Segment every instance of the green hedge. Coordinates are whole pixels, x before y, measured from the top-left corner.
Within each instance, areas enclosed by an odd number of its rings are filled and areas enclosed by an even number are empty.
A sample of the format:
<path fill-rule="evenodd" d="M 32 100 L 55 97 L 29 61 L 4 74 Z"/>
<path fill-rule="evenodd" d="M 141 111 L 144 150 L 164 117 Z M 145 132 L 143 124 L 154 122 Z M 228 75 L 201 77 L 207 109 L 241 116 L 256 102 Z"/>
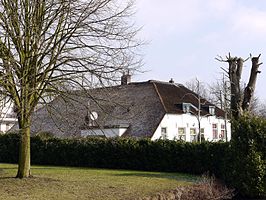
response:
<path fill-rule="evenodd" d="M 222 176 L 226 183 L 238 189 L 239 193 L 244 196 L 251 197 L 266 197 L 266 120 L 258 117 L 252 117 L 247 115 L 242 117 L 237 121 L 233 122 L 232 126 L 233 130 L 231 145 L 231 156 L 228 157 L 226 163 L 225 170 L 229 171 L 229 173 L 224 173 Z"/>
<path fill-rule="evenodd" d="M 116 168 L 159 171 L 163 171 L 182 172 L 194 174 L 201 174 L 207 171 L 214 172 L 220 171 L 220 167 L 223 159 L 229 148 L 229 144 L 225 143 L 188 143 L 165 140 L 152 141 L 147 139 L 140 139 L 142 140 L 115 138 L 116 139 L 97 138 L 75 139 L 59 139 L 57 138 L 43 139 L 37 136 L 31 138 L 31 164 L 48 165 L 73 166 L 86 167 L 109 168 Z M 16 163 L 17 161 L 19 136 L 15 134 L 0 135 L 0 162 L 5 162 Z"/>
<path fill-rule="evenodd" d="M 233 128 L 232 141 L 229 143 L 213 143 L 207 142 L 201 143 L 189 143 L 164 140 L 152 141 L 148 139 L 138 139 L 116 138 L 112 139 L 102 138 L 62 139 L 37 136 L 31 138 L 31 163 L 41 165 L 50 165 L 69 166 L 123 169 L 176 172 L 195 174 L 201 174 L 208 172 L 225 181 L 226 184 L 235 188 L 242 195 L 248 197 L 266 197 L 266 121 L 259 118 L 246 116 L 232 124 Z M 4 135 L 0 135 L 0 162 L 13 163 L 17 163 L 18 157 L 19 136 L 16 134 L 8 134 Z"/>
<path fill-rule="evenodd" d="M 20 138 L 18 134 L 0 134 L 0 162 L 12 163 L 16 163 L 18 162 L 18 158 L 19 140 Z"/>

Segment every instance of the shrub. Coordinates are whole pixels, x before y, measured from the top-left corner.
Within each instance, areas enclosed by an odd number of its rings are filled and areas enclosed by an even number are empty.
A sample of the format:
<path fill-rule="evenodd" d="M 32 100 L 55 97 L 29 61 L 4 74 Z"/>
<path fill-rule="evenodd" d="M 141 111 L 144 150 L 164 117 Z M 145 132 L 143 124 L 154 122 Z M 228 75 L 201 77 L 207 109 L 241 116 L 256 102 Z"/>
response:
<path fill-rule="evenodd" d="M 237 189 L 240 195 L 242 196 L 254 198 L 257 197 L 266 197 L 266 174 L 265 151 L 266 121 L 260 118 L 248 116 L 242 116 L 238 121 L 234 121 L 232 125 L 233 128 L 232 133 L 232 139 L 230 148 L 228 156 L 224 161 L 225 165 L 223 167 L 222 173 L 220 174 L 223 180 L 225 180 L 227 184 Z"/>
<path fill-rule="evenodd" d="M 18 155 L 19 139 L 20 139 L 18 134 L 4 134 L 0 135 L 0 162 L 15 163 L 19 162 L 18 161 Z"/>
<path fill-rule="evenodd" d="M 165 140 L 152 141 L 148 139 L 138 139 L 140 140 L 125 138 L 112 138 L 110 139 L 104 138 L 64 139 L 35 136 L 31 138 L 31 160 L 32 164 L 73 166 L 92 167 L 113 168 L 134 169 L 138 170 L 184 172 L 194 174 L 201 174 L 207 171 L 216 172 L 220 165 L 222 158 L 228 145 L 227 143 L 188 143 Z M 19 135 L 14 134 L 0 135 L 0 162 L 17 162 Z"/>
<path fill-rule="evenodd" d="M 75 166 L 82 167 L 110 168 L 155 171 L 177 172 L 195 174 L 201 174 L 208 172 L 225 181 L 226 184 L 237 189 L 241 195 L 250 196 L 248 197 L 266 196 L 266 130 L 266 121 L 258 118 L 245 116 L 238 121 L 233 123 L 232 140 L 230 143 L 219 142 L 217 143 L 206 142 L 200 143 L 189 143 L 178 141 L 162 140 L 152 141 L 148 139 L 114 138 L 109 139 L 105 138 L 62 139 L 49 137 L 49 135 L 35 136 L 31 138 L 31 159 L 32 164 L 47 165 Z M 0 135 L 0 162 L 16 163 L 18 159 L 19 136 L 16 134 L 7 134 L 5 135 Z"/>
<path fill-rule="evenodd" d="M 37 136 L 43 139 L 45 139 L 54 138 L 54 134 L 50 132 L 39 132 L 34 135 Z"/>
<path fill-rule="evenodd" d="M 204 175 L 201 182 L 195 185 L 191 186 L 182 186 L 175 188 L 177 189 L 167 191 L 147 197 L 135 199 L 138 200 L 181 200 L 179 199 L 186 200 L 220 200 L 231 199 L 233 198 L 235 194 L 233 189 L 228 188 L 214 177 L 215 176 L 208 176 Z"/>

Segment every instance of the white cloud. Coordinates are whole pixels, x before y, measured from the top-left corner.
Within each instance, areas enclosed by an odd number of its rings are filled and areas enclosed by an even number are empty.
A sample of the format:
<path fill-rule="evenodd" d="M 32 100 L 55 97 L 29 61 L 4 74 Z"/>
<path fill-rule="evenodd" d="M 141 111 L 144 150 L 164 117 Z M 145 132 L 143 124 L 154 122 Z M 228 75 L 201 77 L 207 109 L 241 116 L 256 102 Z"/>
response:
<path fill-rule="evenodd" d="M 240 49 L 244 46 L 251 48 L 255 46 L 260 47 L 262 43 L 265 43 L 266 27 L 266 10 L 262 11 L 260 6 L 254 7 L 248 7 L 248 5 L 240 4 L 233 3 L 233 4 L 227 3 L 223 8 L 225 12 L 220 14 L 219 20 L 214 20 L 215 24 L 209 24 L 211 20 L 205 20 L 203 28 L 205 27 L 209 30 L 202 30 L 202 37 L 197 40 L 207 46 L 211 46 L 216 49 L 230 49 L 234 50 L 236 49 Z M 209 3 L 209 8 L 213 7 Z M 214 6 L 219 7 L 218 4 Z"/>
<path fill-rule="evenodd" d="M 236 4 L 234 0 L 206 0 L 205 3 L 206 6 L 209 11 L 213 11 L 210 13 L 213 15 L 225 15 L 225 13 L 231 12 L 233 8 L 234 8 Z"/>
<path fill-rule="evenodd" d="M 239 36 L 257 39 L 258 37 L 262 37 L 265 38 L 266 32 L 266 11 L 261 11 L 257 9 L 243 8 L 238 11 L 234 17 L 233 26 L 233 30 L 237 33 L 239 33 Z"/>
<path fill-rule="evenodd" d="M 207 80 L 211 78 L 219 69 L 220 63 L 217 63 L 214 59 L 217 54 L 223 56 L 230 52 L 234 55 L 244 57 L 251 53 L 254 55 L 263 54 L 261 58 L 262 62 L 266 63 L 263 52 L 266 52 L 266 1 L 256 1 L 256 3 L 250 0 L 162 0 L 136 0 L 138 9 L 137 16 L 138 24 L 143 25 L 144 29 L 141 32 L 150 43 L 147 49 L 147 56 L 145 62 L 153 71 L 146 74 L 149 77 L 157 77 L 162 78 L 162 74 L 169 72 L 172 77 L 176 73 L 176 79 L 186 78 L 191 74 L 196 74 Z M 165 75 L 166 81 L 169 77 L 169 73 Z M 265 78 L 263 84 L 266 85 Z M 265 99 L 266 98 L 265 93 L 263 93 Z M 200 70 L 197 66 L 201 66 Z"/>
<path fill-rule="evenodd" d="M 182 32 L 190 30 L 196 25 L 201 15 L 199 7 L 200 5 L 198 0 L 187 0 L 184 4 L 183 1 L 169 0 L 163 0 L 165 1 L 157 0 L 138 0 L 137 2 L 139 22 L 145 26 L 147 32 L 153 32 L 160 33 L 166 35 L 168 34 Z"/>
<path fill-rule="evenodd" d="M 236 5 L 235 0 L 189 0 L 184 1 L 182 0 L 137 0 L 137 19 L 139 23 L 144 26 L 144 35 L 151 38 L 175 36 L 189 32 L 197 31 L 197 30 L 206 25 L 207 21 L 213 18 L 218 18 L 225 17 L 229 16 L 233 9 Z"/>

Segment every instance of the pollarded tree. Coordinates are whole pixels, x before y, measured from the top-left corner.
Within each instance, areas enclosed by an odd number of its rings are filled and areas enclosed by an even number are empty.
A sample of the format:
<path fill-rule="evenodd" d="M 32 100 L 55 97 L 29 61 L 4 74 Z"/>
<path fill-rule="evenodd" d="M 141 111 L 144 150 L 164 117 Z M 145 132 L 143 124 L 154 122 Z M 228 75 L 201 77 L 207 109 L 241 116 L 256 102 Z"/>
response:
<path fill-rule="evenodd" d="M 125 69 L 130 70 L 134 68 L 138 65 L 140 60 L 136 52 L 137 47 L 141 44 L 136 38 L 137 30 L 131 22 L 132 8 L 134 2 L 130 0 L 125 1 L 113 0 L 0 0 L 0 82 L 1 92 L 12 99 L 16 110 L 21 138 L 19 156 L 19 164 L 17 177 L 22 178 L 30 176 L 30 136 L 31 116 L 36 106 L 41 100 L 45 99 L 45 95 L 49 93 L 58 93 L 68 88 L 74 88 L 91 85 L 92 80 L 102 84 L 110 83 L 115 80 Z"/>
<path fill-rule="evenodd" d="M 244 60 L 240 57 L 232 57 L 229 53 L 229 56 L 224 59 L 222 57 L 216 58 L 219 61 L 223 62 L 227 62 L 229 66 L 228 70 L 224 70 L 228 75 L 228 76 L 230 83 L 230 94 L 231 96 L 230 101 L 230 105 L 231 117 L 235 119 L 237 119 L 246 112 L 249 112 L 251 107 L 252 100 L 254 96 L 254 94 L 256 83 L 258 73 L 260 73 L 259 68 L 259 67 L 262 63 L 259 62 L 260 55 L 257 57 L 252 57 L 250 56 L 252 63 L 249 80 L 248 83 L 244 89 L 244 92 L 242 92 L 241 85 L 241 81 L 243 66 L 244 62 L 249 59 Z"/>

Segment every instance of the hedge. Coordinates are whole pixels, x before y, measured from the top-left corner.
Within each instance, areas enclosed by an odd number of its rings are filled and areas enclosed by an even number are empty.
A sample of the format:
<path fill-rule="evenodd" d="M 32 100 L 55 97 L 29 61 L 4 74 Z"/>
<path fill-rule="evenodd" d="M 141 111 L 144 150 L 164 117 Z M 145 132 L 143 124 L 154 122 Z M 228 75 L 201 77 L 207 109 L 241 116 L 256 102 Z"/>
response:
<path fill-rule="evenodd" d="M 177 172 L 195 174 L 202 174 L 208 172 L 215 175 L 222 180 L 229 186 L 236 188 L 239 193 L 246 197 L 266 197 L 266 121 L 259 118 L 245 116 L 233 123 L 232 141 L 228 143 L 213 143 L 209 142 L 197 143 L 190 143 L 166 140 L 162 140 L 152 141 L 148 139 L 144 139 L 114 138 L 110 139 L 104 138 L 92 138 L 64 139 L 36 136 L 31 138 L 31 163 L 37 165 L 52 165 L 103 168 L 156 171 Z M 0 162 L 11 163 L 17 163 L 18 159 L 19 136 L 16 134 L 8 134 L 4 135 L 0 135 Z"/>
<path fill-rule="evenodd" d="M 229 147 L 229 143 L 188 143 L 165 140 L 152 141 L 148 139 L 125 139 L 117 138 L 113 139 L 101 138 L 71 139 L 61 139 L 57 138 L 43 139 L 40 137 L 36 136 L 31 138 L 31 164 L 46 165 L 71 166 L 104 168 L 129 169 L 155 171 L 180 172 L 195 174 L 201 174 L 207 171 L 212 172 L 218 172 L 224 155 L 225 157 Z M 19 136 L 16 134 L 0 135 L 0 162 L 17 163 L 18 159 L 18 150 Z"/>
<path fill-rule="evenodd" d="M 258 197 L 266 197 L 266 120 L 258 117 L 254 117 L 247 115 L 241 117 L 238 121 L 233 121 L 232 126 L 232 136 L 231 147 L 232 145 L 231 153 L 232 155 L 227 158 L 228 160 L 226 161 L 227 165 L 225 169 L 227 169 L 231 172 L 227 174 L 223 174 L 223 180 L 225 180 L 227 184 L 237 188 L 237 189 L 241 195 L 253 198 Z"/>

